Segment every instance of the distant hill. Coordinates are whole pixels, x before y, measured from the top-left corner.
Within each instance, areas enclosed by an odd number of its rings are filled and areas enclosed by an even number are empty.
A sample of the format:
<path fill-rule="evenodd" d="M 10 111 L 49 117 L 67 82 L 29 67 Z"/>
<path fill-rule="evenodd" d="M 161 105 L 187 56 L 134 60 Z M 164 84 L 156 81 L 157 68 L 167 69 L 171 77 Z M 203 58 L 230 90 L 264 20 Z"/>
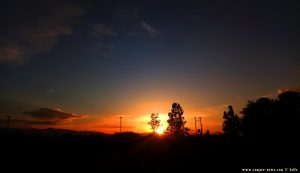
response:
<path fill-rule="evenodd" d="M 13 135 L 17 135 L 36 136 L 55 136 L 74 135 L 82 135 L 86 136 L 93 135 L 100 135 L 104 136 L 110 135 L 105 133 L 93 131 L 79 131 L 64 129 L 49 128 L 43 129 L 37 129 L 33 128 L 29 129 L 21 128 L 10 128 L 9 130 L 9 134 Z M 0 128 L 0 134 L 2 134 L 6 133 L 6 128 Z"/>

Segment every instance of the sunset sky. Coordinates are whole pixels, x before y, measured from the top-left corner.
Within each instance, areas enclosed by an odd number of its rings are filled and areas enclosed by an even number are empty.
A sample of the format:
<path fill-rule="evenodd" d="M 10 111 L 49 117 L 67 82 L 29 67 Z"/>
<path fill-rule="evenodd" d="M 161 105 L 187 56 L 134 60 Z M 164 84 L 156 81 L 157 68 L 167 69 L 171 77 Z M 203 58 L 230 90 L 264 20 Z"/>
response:
<path fill-rule="evenodd" d="M 144 132 L 152 131 L 147 124 L 151 113 L 159 113 L 165 128 L 168 113 L 173 102 L 179 102 L 184 109 L 188 127 L 194 129 L 194 117 L 202 116 L 203 128 L 212 132 L 221 132 L 222 116 L 228 105 L 232 105 L 237 113 L 245 106 L 248 100 L 253 100 L 263 96 L 275 98 L 278 93 L 286 89 L 298 90 L 300 85 L 300 1 L 260 0 L 239 1 L 223 0 L 219 1 L 203 0 L 179 1 L 158 1 L 154 0 L 144 1 L 106 1 L 88 0 L 84 1 L 50 0 L 35 0 L 23 1 L 11 0 L 0 2 L 0 119 L 1 127 L 5 127 L 6 115 L 11 115 L 11 127 L 34 128 L 63 128 L 77 130 L 94 130 L 109 133 L 119 132 L 119 117 L 123 116 L 123 131 Z"/>

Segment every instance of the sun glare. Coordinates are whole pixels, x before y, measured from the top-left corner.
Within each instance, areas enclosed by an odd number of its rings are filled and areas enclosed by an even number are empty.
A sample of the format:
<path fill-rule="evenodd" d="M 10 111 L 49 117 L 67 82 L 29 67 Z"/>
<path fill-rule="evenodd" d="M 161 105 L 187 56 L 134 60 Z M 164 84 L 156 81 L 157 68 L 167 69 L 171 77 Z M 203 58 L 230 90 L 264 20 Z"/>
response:
<path fill-rule="evenodd" d="M 162 135 L 163 134 L 165 129 L 164 130 L 163 126 L 160 126 L 156 131 L 157 134 Z"/>

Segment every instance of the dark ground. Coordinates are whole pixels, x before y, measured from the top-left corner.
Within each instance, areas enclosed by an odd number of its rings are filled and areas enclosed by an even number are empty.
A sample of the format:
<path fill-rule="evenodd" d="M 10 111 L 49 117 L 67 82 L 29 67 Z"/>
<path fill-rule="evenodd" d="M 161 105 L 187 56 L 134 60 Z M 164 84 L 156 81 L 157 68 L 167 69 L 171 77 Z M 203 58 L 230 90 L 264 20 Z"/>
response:
<path fill-rule="evenodd" d="M 75 171 L 80 172 L 169 172 L 243 172 L 242 169 L 249 168 L 279 169 L 292 168 L 297 168 L 299 173 L 300 158 L 299 155 L 299 144 L 296 140 L 286 141 L 260 142 L 262 141 L 250 142 L 243 138 L 233 139 L 229 139 L 220 135 L 215 135 L 204 137 L 196 137 L 192 136 L 183 138 L 175 138 L 156 136 L 151 135 L 143 136 L 131 133 L 108 135 L 93 133 L 63 133 L 52 130 L 52 134 L 48 131 L 36 133 L 30 132 L 25 133 L 21 132 L 15 132 L 8 135 L 5 133 L 0 133 L 1 143 L 1 169 L 5 172 L 71 172 Z"/>

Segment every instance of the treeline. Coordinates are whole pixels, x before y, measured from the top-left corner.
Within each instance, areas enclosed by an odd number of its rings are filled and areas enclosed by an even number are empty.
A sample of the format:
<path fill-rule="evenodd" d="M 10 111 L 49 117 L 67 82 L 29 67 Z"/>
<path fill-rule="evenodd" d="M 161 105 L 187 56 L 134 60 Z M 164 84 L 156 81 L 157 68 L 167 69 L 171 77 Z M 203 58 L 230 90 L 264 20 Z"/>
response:
<path fill-rule="evenodd" d="M 262 141 L 274 139 L 276 140 L 283 139 L 294 140 L 299 136 L 300 126 L 300 93 L 293 91 L 288 91 L 281 94 L 275 99 L 262 97 L 254 101 L 249 101 L 245 108 L 242 109 L 240 117 L 235 113 L 232 105 L 228 106 L 228 110 L 224 112 L 223 117 L 224 120 L 222 124 L 224 135 L 230 138 L 237 138 L 242 137 L 253 140 L 258 140 Z M 165 131 L 165 134 L 177 136 L 188 136 L 190 129 L 185 127 L 186 122 L 183 115 L 184 113 L 183 109 L 179 103 L 173 103 L 170 111 L 168 114 L 169 119 L 167 120 L 168 126 Z M 158 132 L 160 125 L 159 115 L 152 113 L 151 119 L 148 123 L 153 131 L 154 132 Z"/>
<path fill-rule="evenodd" d="M 228 106 L 228 111 L 225 111 L 223 117 L 224 118 L 223 127 L 224 134 L 231 137 L 237 137 L 242 136 L 248 138 L 248 139 L 264 141 L 269 140 L 289 140 L 289 142 L 297 139 L 299 135 L 300 129 L 300 93 L 293 91 L 288 91 L 278 95 L 277 99 L 263 98 L 265 97 L 260 98 L 255 101 L 249 101 L 245 108 L 242 109 L 240 117 L 235 113 L 232 106 Z"/>

